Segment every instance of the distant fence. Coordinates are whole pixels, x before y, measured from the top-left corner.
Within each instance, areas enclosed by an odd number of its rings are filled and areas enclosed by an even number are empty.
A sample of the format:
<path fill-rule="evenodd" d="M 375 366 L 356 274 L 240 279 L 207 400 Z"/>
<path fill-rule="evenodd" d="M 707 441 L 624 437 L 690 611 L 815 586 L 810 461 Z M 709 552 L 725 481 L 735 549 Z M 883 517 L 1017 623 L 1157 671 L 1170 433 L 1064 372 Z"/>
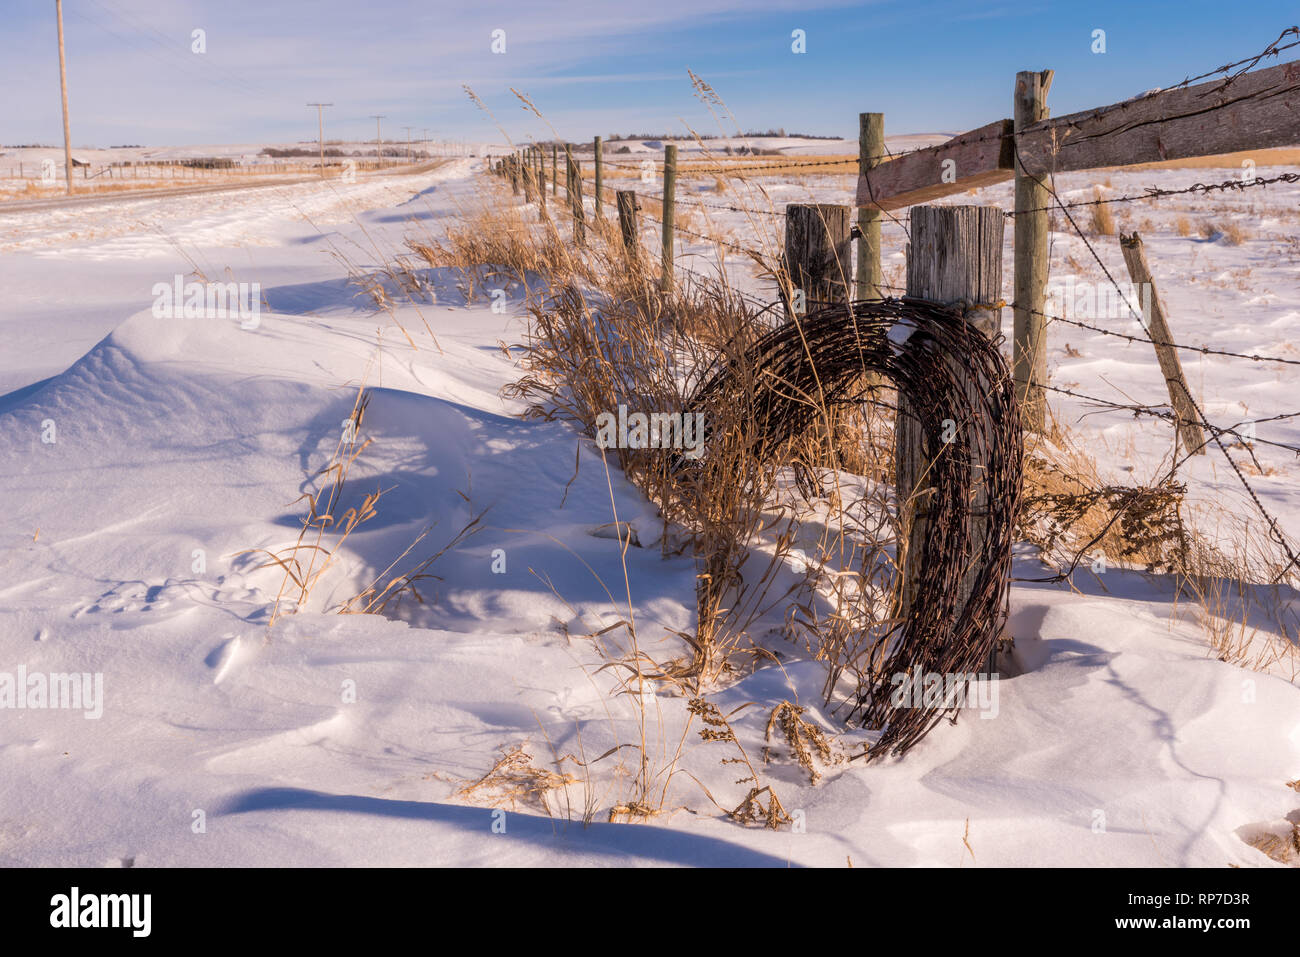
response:
<path fill-rule="evenodd" d="M 105 163 L 85 163 L 74 165 L 74 181 L 125 181 L 182 180 L 187 181 L 222 180 L 237 177 L 290 176 L 319 174 L 323 168 L 318 161 L 263 160 L 244 163 L 234 158 L 192 158 L 169 160 L 116 161 Z M 0 179 L 16 179 L 38 184 L 51 185 L 65 182 L 64 163 L 51 160 L 6 162 L 0 157 Z M 323 169 L 335 176 L 349 169 L 355 172 L 369 172 L 381 169 L 391 170 L 436 161 L 431 159 L 412 160 L 410 164 L 388 160 L 382 165 L 373 158 L 328 158 Z"/>

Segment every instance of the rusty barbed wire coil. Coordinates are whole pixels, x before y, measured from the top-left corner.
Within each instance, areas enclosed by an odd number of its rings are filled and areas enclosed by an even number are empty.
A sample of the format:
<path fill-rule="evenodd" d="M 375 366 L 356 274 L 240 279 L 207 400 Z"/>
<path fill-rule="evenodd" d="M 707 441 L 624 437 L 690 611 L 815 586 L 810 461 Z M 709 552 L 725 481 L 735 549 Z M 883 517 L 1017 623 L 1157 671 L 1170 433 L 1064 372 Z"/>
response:
<path fill-rule="evenodd" d="M 903 754 L 957 708 L 949 706 L 900 707 L 890 700 L 896 676 L 971 675 L 983 672 L 1002 632 L 1021 488 L 1023 447 L 1013 380 L 996 344 L 953 308 L 916 298 L 889 298 L 823 306 L 762 336 L 748 351 L 743 361 L 730 363 L 707 376 L 687 407 L 711 420 L 709 409 L 745 407 L 751 434 L 748 452 L 769 461 L 784 443 L 814 427 L 823 409 L 868 401 L 867 372 L 892 379 L 908 417 L 918 424 L 932 492 L 925 510 L 926 531 L 914 556 L 916 589 L 906 618 L 889 629 L 868 659 L 881 662 L 870 670 L 849 716 L 883 733 L 867 753 L 868 760 L 890 753 Z M 987 505 L 982 508 L 983 541 L 975 547 L 973 497 L 981 485 Z"/>

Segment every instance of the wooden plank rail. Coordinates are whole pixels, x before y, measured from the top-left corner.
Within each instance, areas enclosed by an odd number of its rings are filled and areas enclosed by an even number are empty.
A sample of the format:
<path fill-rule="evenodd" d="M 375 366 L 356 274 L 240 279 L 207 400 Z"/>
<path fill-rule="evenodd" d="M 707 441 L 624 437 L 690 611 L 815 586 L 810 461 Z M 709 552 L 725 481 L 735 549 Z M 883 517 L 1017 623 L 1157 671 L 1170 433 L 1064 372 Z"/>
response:
<path fill-rule="evenodd" d="M 901 155 L 859 176 L 856 202 L 858 207 L 871 207 L 887 211 L 924 203 L 976 187 L 991 185 L 1011 179 L 1013 175 L 1013 156 L 1011 144 L 1012 121 L 1007 118 L 960 135 L 945 143 Z M 945 163 L 951 161 L 952 180 L 945 183 Z"/>
<path fill-rule="evenodd" d="M 1151 94 L 1098 110 L 1083 111 L 1034 124 L 1017 137 L 1017 151 L 1029 173 L 1072 171 L 1214 155 L 1241 150 L 1300 145 L 1300 60 L 1241 76 L 1230 83 L 1223 80 Z"/>
<path fill-rule="evenodd" d="M 1083 170 L 1216 155 L 1241 150 L 1300 145 L 1300 61 L 1293 61 L 1236 77 L 1157 92 L 1108 106 L 1043 120 L 1013 134 L 1010 120 L 1001 120 L 934 147 L 904 154 L 859 177 L 857 206 L 893 210 L 1011 179 L 1017 158 L 1030 175 Z M 944 177 L 944 160 L 953 160 L 952 177 Z"/>

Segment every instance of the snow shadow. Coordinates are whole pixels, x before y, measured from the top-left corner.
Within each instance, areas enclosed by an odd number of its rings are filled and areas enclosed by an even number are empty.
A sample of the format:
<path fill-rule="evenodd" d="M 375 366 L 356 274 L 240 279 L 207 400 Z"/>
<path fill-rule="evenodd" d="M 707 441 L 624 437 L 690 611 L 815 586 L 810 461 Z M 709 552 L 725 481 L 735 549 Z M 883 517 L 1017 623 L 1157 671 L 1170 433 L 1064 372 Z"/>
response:
<path fill-rule="evenodd" d="M 1164 604 L 1178 599 L 1184 608 L 1179 614 L 1182 620 L 1195 623 L 1202 612 L 1197 592 L 1180 576 L 1166 572 L 1152 572 L 1130 568 L 1098 566 L 1096 572 L 1086 559 L 1071 572 L 1068 582 L 1034 581 L 1039 578 L 1051 578 L 1056 571 L 1032 555 L 1027 547 L 1018 551 L 1012 578 L 1018 588 L 1030 591 L 1068 589 L 1086 597 L 1116 599 Z M 1210 576 L 1198 585 L 1209 597 L 1212 616 L 1236 628 L 1277 635 L 1281 624 L 1287 629 L 1287 638 L 1293 644 L 1300 642 L 1300 592 L 1289 584 L 1259 580 L 1242 581 Z"/>
<path fill-rule="evenodd" d="M 536 293 L 545 292 L 545 287 L 539 275 L 529 273 L 521 284 L 504 267 L 483 266 L 470 270 L 455 267 L 413 268 L 409 272 L 424 287 L 419 293 L 402 287 L 394 278 L 377 269 L 367 274 L 365 281 L 381 288 L 388 299 L 398 306 L 409 303 L 458 307 L 493 303 L 492 290 L 504 290 L 504 304 L 510 306 L 523 301 L 530 290 Z M 381 311 L 361 281 L 349 277 L 276 286 L 263 290 L 263 299 L 272 312 L 285 315 L 311 315 L 332 312 L 356 312 L 370 315 Z"/>
<path fill-rule="evenodd" d="M 685 866 L 737 867 L 795 867 L 787 860 L 719 839 L 646 824 L 593 822 L 587 825 L 512 810 L 507 813 L 507 832 L 503 835 L 492 835 L 493 809 L 322 792 L 305 789 L 267 787 L 242 792 L 217 813 L 222 816 L 275 811 L 313 811 L 365 815 L 446 824 L 496 840 L 503 838 L 543 846 L 564 853 L 601 855 L 613 863 L 635 858 Z"/>
<path fill-rule="evenodd" d="M 597 454 L 589 449 L 575 457 L 575 447 L 591 443 L 562 423 L 515 419 L 444 399 L 399 390 L 374 388 L 359 437 L 375 441 L 353 464 L 334 514 L 337 518 L 378 490 L 384 490 L 371 517 L 349 534 L 344 550 L 366 582 L 399 560 L 402 573 L 438 552 L 479 515 L 478 531 L 436 562 L 419 625 L 469 631 L 483 615 L 508 622 L 539 615 L 545 623 L 556 592 L 575 606 L 605 605 L 624 590 L 624 574 L 639 605 L 661 603 L 679 607 L 693 601 L 695 568 L 690 558 L 663 558 L 656 545 L 657 511 L 640 492 L 616 475 L 612 491 L 620 521 L 633 522 L 646 547 L 631 547 L 624 558 L 618 539 L 602 528 L 613 521 L 611 483 Z M 325 480 L 319 472 L 338 445 L 340 424 L 352 406 L 344 399 L 312 420 L 299 454 L 305 476 L 299 492 L 314 492 Z M 300 500 L 275 518 L 276 525 L 300 529 L 306 507 Z"/>

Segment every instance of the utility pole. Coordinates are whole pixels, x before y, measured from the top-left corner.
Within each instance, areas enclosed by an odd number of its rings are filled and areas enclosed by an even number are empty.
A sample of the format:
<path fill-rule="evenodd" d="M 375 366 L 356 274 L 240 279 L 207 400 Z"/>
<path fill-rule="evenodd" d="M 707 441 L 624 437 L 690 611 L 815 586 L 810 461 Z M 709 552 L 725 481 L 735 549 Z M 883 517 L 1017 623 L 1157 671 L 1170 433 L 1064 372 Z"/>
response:
<path fill-rule="evenodd" d="M 423 128 L 423 137 L 422 141 L 424 150 L 426 154 L 426 159 L 431 153 L 431 142 L 429 138 L 430 128 Z"/>
<path fill-rule="evenodd" d="M 331 103 L 308 103 L 308 107 L 315 106 L 318 110 L 318 143 L 320 154 L 320 174 L 323 179 L 325 176 L 325 167 L 323 145 L 323 108 L 334 105 Z"/>
<path fill-rule="evenodd" d="M 404 126 L 403 128 L 408 134 L 407 150 L 406 157 L 408 164 L 411 162 L 411 133 L 412 127 Z"/>
<path fill-rule="evenodd" d="M 67 87 L 65 49 L 62 10 L 62 0 L 56 0 L 56 9 L 60 70 L 62 106 L 63 123 L 65 146 L 65 161 L 66 193 L 71 196 L 73 190 L 73 172 L 70 142 L 70 126 Z"/>
<path fill-rule="evenodd" d="M 380 131 L 380 121 L 387 115 L 372 115 L 371 118 L 376 118 L 377 134 L 377 154 L 378 166 L 382 168 L 382 137 Z"/>

